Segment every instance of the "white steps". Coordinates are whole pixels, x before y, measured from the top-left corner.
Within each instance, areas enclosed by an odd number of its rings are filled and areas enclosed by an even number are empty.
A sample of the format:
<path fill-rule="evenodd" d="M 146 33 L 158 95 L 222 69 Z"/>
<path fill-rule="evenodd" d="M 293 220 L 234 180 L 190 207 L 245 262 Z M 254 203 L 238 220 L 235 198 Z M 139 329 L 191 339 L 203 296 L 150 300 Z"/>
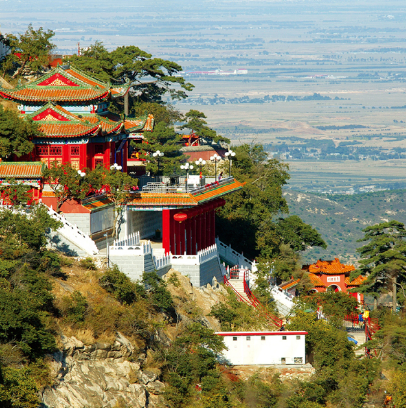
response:
<path fill-rule="evenodd" d="M 239 295 L 245 300 L 249 303 L 251 303 L 250 299 L 249 299 L 244 290 L 244 280 L 242 279 L 229 279 L 229 281 L 232 286 Z"/>

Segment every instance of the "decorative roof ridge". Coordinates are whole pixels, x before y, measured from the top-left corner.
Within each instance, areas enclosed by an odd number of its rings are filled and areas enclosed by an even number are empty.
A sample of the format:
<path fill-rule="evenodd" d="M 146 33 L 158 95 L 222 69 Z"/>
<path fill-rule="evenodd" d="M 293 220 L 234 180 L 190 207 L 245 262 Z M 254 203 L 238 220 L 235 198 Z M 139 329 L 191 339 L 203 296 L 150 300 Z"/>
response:
<path fill-rule="evenodd" d="M 79 75 L 80 75 L 91 81 L 96 83 L 108 90 L 111 89 L 111 84 L 104 82 L 94 77 L 93 77 L 81 70 L 72 65 L 70 65 L 70 67 L 66 69 L 66 71 L 71 70 Z M 74 75 L 73 77 L 77 79 Z"/>
<path fill-rule="evenodd" d="M 80 122 L 86 124 L 93 125 L 89 121 L 74 114 L 64 108 L 60 105 L 53 103 L 52 101 L 48 101 L 48 102 L 36 111 L 25 115 L 24 118 L 32 118 L 44 112 L 45 110 L 50 108 L 56 112 L 60 114 L 71 122 Z M 69 124 L 64 121 L 56 120 L 52 121 L 46 121 L 50 124 L 55 123 Z"/>
<path fill-rule="evenodd" d="M 39 161 L 27 162 L 6 162 L 2 161 L 1 163 L 0 161 L 0 166 L 3 165 L 39 165 L 37 166 L 42 165 L 40 166 L 44 165 L 44 163 Z"/>

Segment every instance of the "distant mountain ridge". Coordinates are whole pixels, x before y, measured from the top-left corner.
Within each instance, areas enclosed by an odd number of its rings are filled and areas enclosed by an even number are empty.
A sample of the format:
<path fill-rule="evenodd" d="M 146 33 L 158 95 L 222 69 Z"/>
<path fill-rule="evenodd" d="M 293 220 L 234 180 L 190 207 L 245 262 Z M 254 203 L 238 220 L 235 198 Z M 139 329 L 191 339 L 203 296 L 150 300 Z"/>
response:
<path fill-rule="evenodd" d="M 356 263 L 358 256 L 355 249 L 363 244 L 356 241 L 364 236 L 362 230 L 368 226 L 387 220 L 395 220 L 406 223 L 406 189 L 351 195 L 321 195 L 291 190 L 285 190 L 284 195 L 288 203 L 291 215 L 298 215 L 306 222 L 318 230 L 328 245 L 326 250 L 319 248 L 311 248 L 302 254 L 302 263 L 315 262 L 318 258 L 331 259 L 337 257 L 343 261 Z"/>

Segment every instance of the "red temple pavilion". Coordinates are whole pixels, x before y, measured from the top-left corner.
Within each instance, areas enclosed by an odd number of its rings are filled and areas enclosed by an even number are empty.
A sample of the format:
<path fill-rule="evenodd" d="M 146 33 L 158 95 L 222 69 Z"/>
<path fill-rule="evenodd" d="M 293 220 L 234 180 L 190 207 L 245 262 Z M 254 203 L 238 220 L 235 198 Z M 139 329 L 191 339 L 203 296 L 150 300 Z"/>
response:
<path fill-rule="evenodd" d="M 38 123 L 42 135 L 34 139 L 35 149 L 28 155 L 20 159 L 26 161 L 40 161 L 49 166 L 52 162 L 63 163 L 69 162 L 77 169 L 89 168 L 93 169 L 98 165 L 102 165 L 108 168 L 115 163 L 122 166 L 123 171 L 127 171 L 128 142 L 130 135 L 153 130 L 153 115 L 147 115 L 143 117 L 122 119 L 107 110 L 109 100 L 125 96 L 129 89 L 128 85 L 113 86 L 90 77 L 86 74 L 74 68 L 65 68 L 58 66 L 37 80 L 11 89 L 0 88 L 0 96 L 18 103 L 20 113 Z"/>

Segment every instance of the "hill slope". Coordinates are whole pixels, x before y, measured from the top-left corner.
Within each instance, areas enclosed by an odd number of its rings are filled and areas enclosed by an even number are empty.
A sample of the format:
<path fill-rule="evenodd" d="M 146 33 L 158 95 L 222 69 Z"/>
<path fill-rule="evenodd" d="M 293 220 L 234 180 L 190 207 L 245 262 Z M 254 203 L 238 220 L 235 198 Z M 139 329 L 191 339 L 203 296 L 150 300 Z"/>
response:
<path fill-rule="evenodd" d="M 313 248 L 306 251 L 302 257 L 303 262 L 313 262 L 320 258 L 330 258 L 338 257 L 343 261 L 355 262 L 358 258 L 356 248 L 363 244 L 355 242 L 364 236 L 362 230 L 368 226 L 384 221 L 394 219 L 406 223 L 406 190 L 395 190 L 372 193 L 368 193 L 353 195 L 319 195 L 291 190 L 285 190 L 284 195 L 288 202 L 290 213 L 300 216 L 304 221 L 318 230 L 328 245 L 328 249 Z"/>

